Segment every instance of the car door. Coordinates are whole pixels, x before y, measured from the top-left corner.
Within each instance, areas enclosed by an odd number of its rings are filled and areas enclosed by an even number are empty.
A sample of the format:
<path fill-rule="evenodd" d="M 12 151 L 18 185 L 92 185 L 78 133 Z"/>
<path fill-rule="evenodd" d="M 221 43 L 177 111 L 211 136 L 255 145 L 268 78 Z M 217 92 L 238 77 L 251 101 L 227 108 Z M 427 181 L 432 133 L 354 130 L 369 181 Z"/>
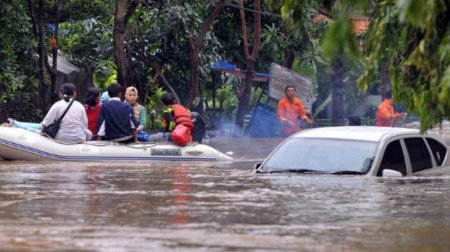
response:
<path fill-rule="evenodd" d="M 432 160 L 431 154 L 427 145 L 423 137 L 409 137 L 403 139 L 407 152 L 409 160 L 411 166 L 411 170 L 412 174 L 416 174 L 422 171 L 434 168 L 436 166 L 433 159 Z"/>
<path fill-rule="evenodd" d="M 447 147 L 441 142 L 434 139 L 430 137 L 425 137 L 425 140 L 431 152 L 431 156 L 433 164 L 433 169 L 427 169 L 414 173 L 414 175 L 420 175 L 418 176 L 429 175 L 427 176 L 434 175 L 432 176 L 439 175 L 450 175 L 450 168 L 449 151 Z"/>
<path fill-rule="evenodd" d="M 448 161 L 449 157 L 450 159 L 448 152 L 447 147 L 435 139 L 434 139 L 430 137 L 426 137 L 426 140 L 431 150 L 433 156 L 436 163 L 436 166 L 441 166 L 445 165 L 444 161 Z"/>
<path fill-rule="evenodd" d="M 387 145 L 382 156 L 382 158 L 378 169 L 377 176 L 381 177 L 382 175 L 383 170 L 386 169 L 392 170 L 400 172 L 403 176 L 407 176 L 407 168 L 405 160 L 405 154 L 404 156 L 402 145 L 399 139 L 393 141 L 388 144 Z"/>

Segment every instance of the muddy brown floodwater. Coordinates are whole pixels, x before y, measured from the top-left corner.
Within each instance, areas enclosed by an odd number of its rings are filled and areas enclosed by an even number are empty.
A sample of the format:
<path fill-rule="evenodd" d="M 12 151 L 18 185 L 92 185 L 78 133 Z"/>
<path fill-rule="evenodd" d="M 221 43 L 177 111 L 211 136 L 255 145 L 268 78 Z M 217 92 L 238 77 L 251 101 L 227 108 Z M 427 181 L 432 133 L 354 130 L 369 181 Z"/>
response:
<path fill-rule="evenodd" d="M 79 163 L 65 162 L 0 162 L 0 251 L 450 251 L 450 178 L 403 179 L 364 178 L 356 176 L 342 176 L 287 174 L 258 175 L 251 172 L 253 163 L 264 158 L 281 140 L 279 139 L 217 138 L 210 140 L 209 144 L 224 152 L 231 151 L 235 152 L 235 161 L 226 163 L 160 162 L 156 163 L 144 162 Z"/>

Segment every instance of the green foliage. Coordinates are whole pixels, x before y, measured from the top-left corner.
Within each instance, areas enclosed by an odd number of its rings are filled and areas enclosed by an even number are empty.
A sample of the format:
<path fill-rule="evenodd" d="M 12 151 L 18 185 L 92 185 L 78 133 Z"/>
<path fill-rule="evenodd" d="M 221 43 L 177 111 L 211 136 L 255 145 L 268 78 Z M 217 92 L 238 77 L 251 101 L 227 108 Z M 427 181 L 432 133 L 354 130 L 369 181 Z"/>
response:
<path fill-rule="evenodd" d="M 217 90 L 217 98 L 221 104 L 222 102 L 223 104 L 224 114 L 230 118 L 234 118 L 236 114 L 238 101 L 234 93 L 233 86 L 231 85 L 224 85 L 223 87 Z"/>
<path fill-rule="evenodd" d="M 450 48 L 450 25 L 449 2 L 428 0 L 424 1 L 399 1 L 395 4 L 391 1 L 381 1 L 378 5 L 370 28 L 373 33 L 369 36 L 368 47 L 368 67 L 365 73 L 359 80 L 360 87 L 367 88 L 373 80 L 377 80 L 381 68 L 385 63 L 388 67 L 395 99 L 405 102 L 408 111 L 416 112 L 420 118 L 422 130 L 430 128 L 444 120 L 449 118 L 450 112 L 450 86 L 449 82 Z M 392 36 L 392 34 L 399 34 L 399 36 Z"/>
<path fill-rule="evenodd" d="M 1 4 L 0 11 L 0 103 L 0 120 L 4 120 L 8 117 L 31 120 L 41 119 L 41 111 L 36 109 L 37 77 L 38 76 L 36 67 L 37 63 L 34 46 L 36 45 L 33 41 L 33 36 L 27 15 L 26 2 L 22 1 L 16 1 L 13 3 L 5 2 Z"/>
<path fill-rule="evenodd" d="M 113 56 L 111 40 L 112 36 L 112 21 L 111 17 L 104 19 L 94 18 L 87 20 L 77 21 L 79 22 L 64 23 L 60 25 L 59 46 L 62 51 L 70 56 L 70 60 L 75 64 L 83 68 L 88 71 L 96 71 L 109 73 L 116 67 L 112 58 Z"/>
<path fill-rule="evenodd" d="M 322 45 L 324 52 L 328 59 L 331 60 L 344 54 L 348 54 L 354 57 L 359 56 L 359 48 L 356 41 L 353 36 L 353 25 L 351 20 L 345 15 L 341 15 L 338 19 L 333 22 L 325 34 Z"/>
<path fill-rule="evenodd" d="M 154 90 L 153 95 L 150 96 L 148 102 L 143 106 L 145 106 L 147 110 L 147 114 L 150 114 L 154 109 L 155 113 L 155 125 L 154 125 L 156 129 L 162 129 L 163 125 L 162 121 L 163 121 L 162 115 L 164 110 L 164 107 L 161 102 L 161 97 L 166 91 L 161 88 L 158 88 Z M 150 116 L 147 116 L 147 120 L 150 120 Z"/>
<path fill-rule="evenodd" d="M 282 28 L 273 23 L 271 24 L 266 24 L 261 35 L 261 49 L 273 52 L 274 54 L 274 59 L 279 62 L 286 57 L 287 50 L 289 45 L 289 41 L 285 34 L 281 29 Z"/>
<path fill-rule="evenodd" d="M 449 38 L 450 34 L 450 2 L 441 0 L 385 0 L 375 2 L 374 11 L 367 37 L 367 67 L 365 72 L 358 81 L 359 87 L 366 90 L 375 83 L 382 83 L 380 79 L 383 69 L 388 69 L 389 77 L 394 93 L 394 98 L 405 103 L 409 112 L 417 112 L 420 118 L 422 131 L 449 118 L 450 112 L 449 64 L 450 52 Z M 366 11 L 370 5 L 371 1 L 365 0 L 352 1 L 348 0 L 337 0 L 333 7 L 334 22 L 328 30 L 322 44 L 326 54 L 330 59 L 340 55 L 358 56 L 357 46 L 352 34 L 351 24 L 347 16 L 350 10 L 361 10 Z M 308 1 L 282 0 L 284 16 L 296 22 L 300 22 L 302 11 L 312 4 Z M 319 5 L 335 1 L 319 1 Z"/>
<path fill-rule="evenodd" d="M 154 77 L 154 70 L 149 67 L 149 61 L 155 61 L 163 66 L 164 73 L 166 78 L 173 87 L 182 100 L 187 92 L 188 84 L 191 80 L 191 73 L 190 50 L 188 42 L 188 38 L 197 36 L 205 17 L 209 16 L 214 0 L 201 2 L 197 1 L 191 2 L 168 1 L 163 3 L 148 4 L 136 12 L 137 20 L 130 20 L 129 29 L 126 42 L 129 46 L 128 50 L 130 57 L 130 68 L 140 75 L 142 80 L 147 80 Z M 213 33 L 207 33 L 200 51 L 200 71 L 202 83 L 199 84 L 204 87 L 208 81 L 210 71 L 209 66 L 215 57 L 220 46 L 219 42 Z"/>

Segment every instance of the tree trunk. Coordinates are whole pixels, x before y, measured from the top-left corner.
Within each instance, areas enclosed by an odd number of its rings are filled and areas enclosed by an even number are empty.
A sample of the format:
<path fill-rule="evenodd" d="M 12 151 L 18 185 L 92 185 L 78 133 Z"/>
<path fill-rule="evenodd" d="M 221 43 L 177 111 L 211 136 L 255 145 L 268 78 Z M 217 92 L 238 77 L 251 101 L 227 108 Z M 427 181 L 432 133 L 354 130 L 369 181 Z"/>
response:
<path fill-rule="evenodd" d="M 242 135 L 244 127 L 245 117 L 246 114 L 250 106 L 250 102 L 252 93 L 252 86 L 253 78 L 255 70 L 254 63 L 248 61 L 247 66 L 248 67 L 245 82 L 245 86 L 241 94 L 242 95 L 238 95 L 238 99 L 239 103 L 236 116 L 235 123 L 235 127 L 234 136 L 238 136 Z"/>
<path fill-rule="evenodd" d="M 58 100 L 59 98 L 57 94 L 55 94 L 56 89 L 57 73 L 58 72 L 57 68 L 58 62 L 57 58 L 58 54 L 59 29 L 59 23 L 61 18 L 61 14 L 63 7 L 64 4 L 64 0 L 57 0 L 54 4 L 54 10 L 56 14 L 55 28 L 53 38 L 55 40 L 51 43 L 52 49 L 52 66 L 50 66 L 48 62 L 48 58 L 45 59 L 47 69 L 49 72 L 51 81 L 50 90 L 50 96 L 51 102 L 52 104 Z"/>
<path fill-rule="evenodd" d="M 240 0 L 240 12 L 243 35 L 244 52 L 247 63 L 247 71 L 245 79 L 245 85 L 243 90 L 240 90 L 239 87 L 236 87 L 236 92 L 239 102 L 236 116 L 235 121 L 235 130 L 234 135 L 239 136 L 242 134 L 244 125 L 245 116 L 248 110 L 250 105 L 252 86 L 253 79 L 255 71 L 255 66 L 256 62 L 259 57 L 260 40 L 261 30 L 261 17 L 260 8 L 261 0 L 254 0 L 255 14 L 254 29 L 253 46 L 251 54 L 250 54 L 248 46 L 248 35 L 246 25 L 245 15 L 244 10 L 244 0 Z"/>
<path fill-rule="evenodd" d="M 144 0 L 132 0 L 130 5 L 127 7 L 127 0 L 116 0 L 116 7 L 114 23 L 113 36 L 114 55 L 116 62 L 118 70 L 118 75 L 117 79 L 119 83 L 122 87 L 124 89 L 130 85 L 130 82 L 127 77 L 127 65 L 124 45 L 125 39 L 125 29 L 130 17 L 134 14 L 137 7 Z"/>
<path fill-rule="evenodd" d="M 392 89 L 391 86 L 388 69 L 387 70 L 388 63 L 386 59 L 381 66 L 380 74 L 381 84 L 384 88 L 384 93 L 388 90 Z"/>
<path fill-rule="evenodd" d="M 57 66 L 58 62 L 57 61 L 58 51 L 57 40 L 58 42 L 59 25 L 57 22 L 55 25 L 54 39 L 56 40 L 56 46 L 52 47 L 52 66 L 46 66 L 49 71 L 51 81 L 50 90 L 50 95 L 51 103 L 54 103 L 57 99 L 54 94 L 56 88 L 57 74 Z"/>
<path fill-rule="evenodd" d="M 116 0 L 116 9 L 115 14 L 113 34 L 113 38 L 114 54 L 118 70 L 117 69 L 118 75 L 117 79 L 122 88 L 126 88 L 128 83 L 126 81 L 126 66 L 124 49 L 125 31 L 125 24 L 124 17 L 126 6 L 126 0 Z"/>
<path fill-rule="evenodd" d="M 344 86 L 343 77 L 345 70 L 343 66 L 343 62 L 342 57 L 337 57 L 332 63 L 333 74 L 332 78 L 333 86 L 332 100 L 333 98 L 332 115 L 332 126 L 341 126 L 345 124 L 344 111 L 345 110 L 344 105 Z"/>
<path fill-rule="evenodd" d="M 170 84 L 165 77 L 164 73 L 162 72 L 161 67 L 155 60 L 149 59 L 151 60 L 148 60 L 149 65 L 155 70 L 155 77 L 154 79 L 159 81 L 162 83 L 166 90 L 168 90 L 173 94 L 175 99 L 178 104 L 180 104 L 180 100 L 179 97 L 173 88 Z"/>
<path fill-rule="evenodd" d="M 191 107 L 193 101 L 198 90 L 199 82 L 200 78 L 199 61 L 200 63 L 199 55 L 200 51 L 199 48 L 192 37 L 191 36 L 188 40 L 190 47 L 190 52 L 191 74 L 191 79 L 190 86 L 188 89 L 183 105 L 188 108 Z"/>
<path fill-rule="evenodd" d="M 189 37 L 188 41 L 190 48 L 191 73 L 191 81 L 190 86 L 188 90 L 184 104 L 186 107 L 190 107 L 195 97 L 197 91 L 199 87 L 200 75 L 200 65 L 199 67 L 200 59 L 199 61 L 200 50 L 203 44 L 204 37 L 205 37 L 207 32 L 220 14 L 224 7 L 227 0 L 220 0 L 216 5 L 213 10 L 210 16 L 204 21 L 201 29 L 197 37 Z"/>
<path fill-rule="evenodd" d="M 284 65 L 283 63 L 284 67 L 285 67 L 289 69 L 292 69 L 293 64 L 295 59 L 295 55 L 293 51 L 291 50 L 290 49 L 285 60 Z"/>
<path fill-rule="evenodd" d="M 41 100 L 40 102 L 42 111 L 46 111 L 48 104 L 49 106 L 48 91 L 48 87 L 45 81 L 46 58 L 47 56 L 44 38 L 43 28 L 44 26 L 44 0 L 39 0 L 38 16 L 37 21 L 34 14 L 34 7 L 31 0 L 29 2 L 30 12 L 32 16 L 32 21 L 34 21 L 34 27 L 36 39 L 38 43 L 39 67 L 39 74 L 40 96 Z"/>

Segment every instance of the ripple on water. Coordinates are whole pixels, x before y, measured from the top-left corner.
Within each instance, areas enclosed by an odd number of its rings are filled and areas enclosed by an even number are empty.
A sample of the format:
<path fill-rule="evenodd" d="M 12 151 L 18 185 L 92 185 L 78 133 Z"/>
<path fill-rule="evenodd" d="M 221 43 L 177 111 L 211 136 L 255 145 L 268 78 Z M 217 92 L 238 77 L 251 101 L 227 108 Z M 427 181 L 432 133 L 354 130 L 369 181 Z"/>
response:
<path fill-rule="evenodd" d="M 46 162 L 40 163 L 0 162 L 0 242 L 3 250 L 64 250 L 109 251 L 114 250 L 137 251 L 216 251 L 234 250 L 243 251 L 340 251 L 396 251 L 400 248 L 406 251 L 447 251 L 450 247 L 450 197 L 450 177 L 440 178 L 389 179 L 342 176 L 287 174 L 253 174 L 251 163 L 257 153 L 249 153 L 243 162 L 211 164 L 174 162 L 152 163 L 78 163 Z M 248 146 L 223 146 L 236 153 Z"/>

